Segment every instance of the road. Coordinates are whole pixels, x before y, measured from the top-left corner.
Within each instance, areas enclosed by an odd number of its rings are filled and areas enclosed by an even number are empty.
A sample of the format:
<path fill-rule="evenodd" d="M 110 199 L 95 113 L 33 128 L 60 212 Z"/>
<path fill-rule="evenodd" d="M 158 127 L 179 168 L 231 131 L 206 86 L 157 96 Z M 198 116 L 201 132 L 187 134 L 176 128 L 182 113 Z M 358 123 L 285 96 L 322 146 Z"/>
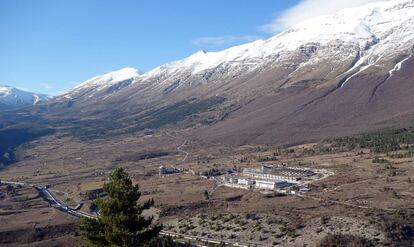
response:
<path fill-rule="evenodd" d="M 42 186 L 31 184 L 20 182 L 4 181 L 0 181 L 4 184 L 18 185 L 27 187 L 31 187 L 35 188 L 44 199 L 48 201 L 51 206 L 63 212 L 74 216 L 81 217 L 96 218 L 96 216 L 91 214 L 86 213 L 76 209 L 72 208 L 58 198 L 50 189 L 45 186 Z"/>
<path fill-rule="evenodd" d="M 69 206 L 58 198 L 50 189 L 45 186 L 39 186 L 22 182 L 2 181 L 3 184 L 7 184 L 18 185 L 23 186 L 34 187 L 45 200 L 47 200 L 52 207 L 55 208 L 64 213 L 80 218 L 84 217 L 97 219 L 97 215 L 90 214 L 76 209 Z M 192 235 L 182 234 L 177 233 L 168 231 L 161 231 L 160 235 L 172 237 L 185 240 L 183 243 L 187 240 L 205 243 L 206 244 L 210 243 L 217 244 L 222 244 L 243 247 L 253 246 L 262 247 L 262 246 L 255 243 L 241 243 L 236 241 L 202 237 Z M 196 245 L 201 247 L 204 245 Z"/>
<path fill-rule="evenodd" d="M 321 202 L 325 202 L 335 204 L 351 207 L 353 207 L 363 209 L 379 209 L 377 208 L 376 208 L 365 206 L 358 205 L 344 202 L 342 202 L 334 200 L 321 198 L 314 196 L 297 193 L 296 196 L 303 198 L 311 199 L 317 201 Z M 381 209 L 384 210 L 390 210 L 388 209 Z"/>
<path fill-rule="evenodd" d="M 186 239 L 188 240 L 192 240 L 200 242 L 216 244 L 222 244 L 235 246 L 246 247 L 251 246 L 264 247 L 264 245 L 262 245 L 255 243 L 243 243 L 235 241 L 229 240 L 225 240 L 210 238 L 201 237 L 183 234 L 179 234 L 174 232 L 162 231 L 161 235 L 173 237 Z"/>
<path fill-rule="evenodd" d="M 79 217 L 96 218 L 97 216 L 83 212 L 69 206 L 63 202 L 50 190 L 46 187 L 42 186 L 34 186 L 39 192 L 40 195 L 49 202 L 52 207 L 56 208 L 61 211 L 71 215 Z"/>
<path fill-rule="evenodd" d="M 177 151 L 180 153 L 181 153 L 185 155 L 183 159 L 182 158 L 182 162 L 185 162 L 189 155 L 189 152 L 186 151 L 182 148 L 187 144 L 187 140 L 180 138 L 174 136 L 167 132 L 165 132 L 166 135 L 174 139 L 179 141 L 183 141 L 183 143 L 181 145 L 177 147 Z"/>
<path fill-rule="evenodd" d="M 294 195 L 303 198 L 311 199 L 316 201 L 330 203 L 345 206 L 357 208 L 361 209 L 380 210 L 391 212 L 397 212 L 401 210 L 408 210 L 413 211 L 414 209 L 414 208 L 380 208 L 368 206 L 363 206 L 361 205 L 344 202 L 339 201 L 335 200 L 322 198 L 310 195 L 304 194 L 300 194 L 298 193 Z"/>
<path fill-rule="evenodd" d="M 186 151 L 182 149 L 186 144 L 187 142 L 187 140 L 184 140 L 183 144 L 178 147 L 177 150 L 179 152 L 183 153 L 185 155 L 183 159 L 182 158 L 182 162 L 185 162 L 189 155 L 190 154 Z"/>

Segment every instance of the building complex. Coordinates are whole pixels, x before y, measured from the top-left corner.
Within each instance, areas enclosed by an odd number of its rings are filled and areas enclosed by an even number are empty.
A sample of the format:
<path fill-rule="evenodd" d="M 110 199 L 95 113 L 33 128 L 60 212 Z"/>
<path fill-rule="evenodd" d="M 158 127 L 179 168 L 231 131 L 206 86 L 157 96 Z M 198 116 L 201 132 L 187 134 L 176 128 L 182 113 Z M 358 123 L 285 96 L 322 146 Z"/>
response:
<path fill-rule="evenodd" d="M 253 188 L 261 190 L 283 190 L 294 185 L 298 184 L 300 180 L 314 176 L 316 174 L 313 170 L 308 168 L 292 167 L 288 167 L 284 165 L 274 165 L 264 164 L 259 168 L 244 168 L 241 174 L 228 174 L 224 176 L 224 183 L 226 186 L 233 187 L 249 189 Z"/>

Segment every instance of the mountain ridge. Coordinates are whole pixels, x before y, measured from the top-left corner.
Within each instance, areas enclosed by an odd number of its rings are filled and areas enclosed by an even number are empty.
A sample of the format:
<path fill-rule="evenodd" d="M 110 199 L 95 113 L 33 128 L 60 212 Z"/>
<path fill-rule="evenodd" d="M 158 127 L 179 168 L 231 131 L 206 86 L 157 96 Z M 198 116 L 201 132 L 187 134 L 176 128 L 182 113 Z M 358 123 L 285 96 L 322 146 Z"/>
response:
<path fill-rule="evenodd" d="M 250 142 L 297 142 L 363 131 L 392 124 L 408 124 L 412 110 L 412 98 L 408 93 L 414 93 L 409 84 L 414 43 L 414 0 L 400 0 L 373 3 L 359 7 L 341 10 L 335 14 L 317 17 L 297 25 L 269 39 L 256 41 L 217 52 L 200 51 L 184 59 L 162 65 L 145 73 L 129 68 L 92 78 L 66 94 L 55 98 L 40 108 L 40 112 L 57 117 L 82 120 L 88 131 L 102 130 L 103 136 L 108 128 L 117 133 L 153 128 L 195 126 L 193 132 L 196 137 L 207 140 L 239 144 Z M 114 73 L 123 75 L 114 79 Z M 313 126 L 315 132 L 308 130 L 309 126 Z"/>
<path fill-rule="evenodd" d="M 39 103 L 48 101 L 51 97 L 44 94 L 38 94 L 21 90 L 10 86 L 1 86 L 0 84 L 0 108 L 11 108 L 27 106 L 39 104 Z"/>
<path fill-rule="evenodd" d="M 230 80 L 236 77 L 265 67 L 274 66 L 275 62 L 284 63 L 292 58 L 291 52 L 302 49 L 309 53 L 310 59 L 304 63 L 300 63 L 297 69 L 319 62 L 324 56 L 314 56 L 318 49 L 324 46 L 339 46 L 361 56 L 355 63 L 355 69 L 362 65 L 366 65 L 376 59 L 390 60 L 394 57 L 389 51 L 400 45 L 399 49 L 411 49 L 407 45 L 414 37 L 414 30 L 406 27 L 413 23 L 413 16 L 409 11 L 414 12 L 414 2 L 410 0 L 389 1 L 374 2 L 360 7 L 346 9 L 339 11 L 335 14 L 317 17 L 298 24 L 287 30 L 266 40 L 259 40 L 227 49 L 222 51 L 214 52 L 199 51 L 184 59 L 164 64 L 145 73 L 138 73 L 130 77 L 132 82 L 124 87 L 139 87 L 135 85 L 149 84 L 156 90 L 175 90 L 183 86 L 187 80 L 206 82 L 215 79 L 214 75 L 218 73 L 217 80 Z M 403 39 L 399 39 L 400 35 L 392 35 L 401 31 L 409 31 Z M 337 59 L 346 60 L 349 55 L 344 53 L 342 58 L 336 54 L 327 54 L 337 56 Z M 78 85 L 73 91 L 80 90 Z M 380 45 L 382 49 L 374 49 Z M 192 85 L 191 81 L 186 83 Z M 377 45 L 382 42 L 386 43 Z M 353 20 L 350 16 L 354 16 Z"/>

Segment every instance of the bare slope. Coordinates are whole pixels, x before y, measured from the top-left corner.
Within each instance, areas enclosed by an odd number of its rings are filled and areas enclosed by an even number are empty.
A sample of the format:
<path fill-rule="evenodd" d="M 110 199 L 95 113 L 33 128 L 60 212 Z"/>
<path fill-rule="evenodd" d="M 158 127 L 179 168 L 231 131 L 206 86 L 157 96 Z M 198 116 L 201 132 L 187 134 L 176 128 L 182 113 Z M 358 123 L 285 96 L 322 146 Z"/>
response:
<path fill-rule="evenodd" d="M 217 52 L 198 52 L 185 59 L 163 65 L 143 74 L 129 68 L 90 79 L 70 92 L 55 99 L 40 110 L 59 117 L 77 119 L 94 130 L 103 127 L 104 133 L 110 125 L 112 133 L 121 129 L 138 130 L 146 128 L 156 128 L 190 119 L 200 123 L 212 123 L 225 120 L 201 130 L 197 136 L 204 139 L 234 143 L 256 142 L 287 143 L 321 138 L 327 136 L 348 134 L 392 124 L 409 124 L 412 102 L 411 73 L 414 41 L 414 0 L 398 0 L 377 2 L 351 9 L 345 9 L 333 15 L 321 16 L 297 25 L 267 40 L 261 40 Z"/>

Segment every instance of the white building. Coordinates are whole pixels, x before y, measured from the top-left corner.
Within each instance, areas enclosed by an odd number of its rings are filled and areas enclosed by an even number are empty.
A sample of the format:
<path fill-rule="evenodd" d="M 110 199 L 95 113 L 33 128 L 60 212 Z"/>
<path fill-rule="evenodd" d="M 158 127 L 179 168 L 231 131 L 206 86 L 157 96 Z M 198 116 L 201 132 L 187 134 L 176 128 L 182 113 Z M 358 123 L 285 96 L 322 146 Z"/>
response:
<path fill-rule="evenodd" d="M 294 182 L 298 180 L 298 178 L 297 177 L 278 175 L 280 174 L 268 174 L 262 173 L 262 170 L 258 169 L 251 169 L 245 168 L 243 171 L 243 175 L 251 178 L 258 179 L 274 180 L 285 181 Z"/>
<path fill-rule="evenodd" d="M 239 178 L 238 180 L 238 184 L 242 185 L 246 185 L 248 186 L 253 185 L 253 181 L 247 178 Z"/>
<path fill-rule="evenodd" d="M 269 190 L 275 190 L 276 188 L 276 182 L 274 181 L 257 180 L 256 180 L 256 188 L 260 189 Z"/>
<path fill-rule="evenodd" d="M 239 180 L 238 177 L 237 177 L 233 175 L 228 175 L 224 176 L 224 181 L 227 183 L 233 184 L 237 184 Z"/>

